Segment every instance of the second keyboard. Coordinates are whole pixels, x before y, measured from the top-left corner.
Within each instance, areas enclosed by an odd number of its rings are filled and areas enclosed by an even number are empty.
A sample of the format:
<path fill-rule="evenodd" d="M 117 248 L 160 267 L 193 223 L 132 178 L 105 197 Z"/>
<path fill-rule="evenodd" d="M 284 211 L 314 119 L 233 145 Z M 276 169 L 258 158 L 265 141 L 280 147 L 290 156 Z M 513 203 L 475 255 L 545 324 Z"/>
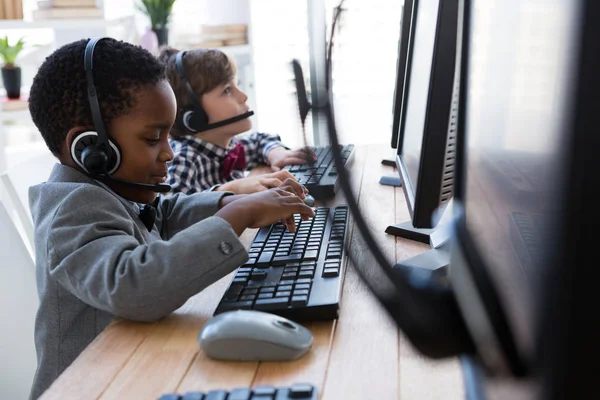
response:
<path fill-rule="evenodd" d="M 291 165 L 284 168 L 294 175 L 298 180 L 298 182 L 306 186 L 312 196 L 316 199 L 329 199 L 335 196 L 339 185 L 338 180 L 338 173 L 335 167 L 331 145 L 321 147 L 311 147 L 317 156 L 317 162 L 312 165 Z M 344 165 L 346 168 L 351 164 L 353 156 L 354 145 L 350 144 L 345 146 L 341 145 L 339 147 Z"/>

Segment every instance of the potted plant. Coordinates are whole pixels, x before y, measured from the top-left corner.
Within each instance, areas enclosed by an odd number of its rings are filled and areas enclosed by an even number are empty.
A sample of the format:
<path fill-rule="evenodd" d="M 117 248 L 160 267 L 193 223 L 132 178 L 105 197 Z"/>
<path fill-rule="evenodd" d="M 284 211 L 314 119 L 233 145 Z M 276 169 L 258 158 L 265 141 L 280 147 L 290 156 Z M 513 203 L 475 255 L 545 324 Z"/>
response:
<path fill-rule="evenodd" d="M 151 28 L 157 36 L 159 46 L 168 44 L 168 30 L 167 26 L 175 0 L 140 0 L 140 4 L 138 6 L 139 10 L 145 14 L 150 18 Z"/>
<path fill-rule="evenodd" d="M 3 84 L 6 90 L 8 99 L 16 99 L 20 98 L 21 78 L 21 68 L 15 65 L 15 60 L 17 56 L 23 48 L 24 42 L 22 38 L 18 40 L 15 45 L 9 45 L 8 36 L 3 37 L 5 38 L 0 38 L 0 57 L 3 62 L 2 68 L 1 66 Z"/>

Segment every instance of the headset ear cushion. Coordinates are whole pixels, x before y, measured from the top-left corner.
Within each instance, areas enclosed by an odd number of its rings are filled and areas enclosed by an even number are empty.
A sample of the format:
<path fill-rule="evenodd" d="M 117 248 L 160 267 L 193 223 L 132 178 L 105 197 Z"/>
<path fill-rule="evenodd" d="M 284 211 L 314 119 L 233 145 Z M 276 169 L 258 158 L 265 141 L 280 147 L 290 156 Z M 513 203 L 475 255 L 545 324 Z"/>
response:
<path fill-rule="evenodd" d="M 200 131 L 208 125 L 208 118 L 204 110 L 181 110 L 181 121 L 183 126 L 190 132 L 195 133 Z"/>
<path fill-rule="evenodd" d="M 98 137 L 97 131 L 85 131 L 76 135 L 73 139 L 70 149 L 71 156 L 74 162 L 87 173 L 91 175 L 97 175 L 107 173 L 111 175 L 119 168 L 121 161 L 121 153 L 119 148 L 113 141 L 109 140 L 109 154 L 107 155 L 95 148 Z"/>

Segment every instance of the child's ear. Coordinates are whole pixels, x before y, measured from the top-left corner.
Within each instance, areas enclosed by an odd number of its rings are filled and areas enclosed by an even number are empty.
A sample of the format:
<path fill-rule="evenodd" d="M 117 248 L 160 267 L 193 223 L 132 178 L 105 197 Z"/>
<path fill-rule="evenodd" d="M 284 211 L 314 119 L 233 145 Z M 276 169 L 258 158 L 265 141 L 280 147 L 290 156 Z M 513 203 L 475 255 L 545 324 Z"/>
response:
<path fill-rule="evenodd" d="M 87 131 L 93 131 L 94 129 L 93 127 L 79 126 L 75 126 L 68 131 L 65 140 L 63 144 L 63 154 L 70 158 L 70 149 L 72 144 L 75 137 L 80 134 Z"/>

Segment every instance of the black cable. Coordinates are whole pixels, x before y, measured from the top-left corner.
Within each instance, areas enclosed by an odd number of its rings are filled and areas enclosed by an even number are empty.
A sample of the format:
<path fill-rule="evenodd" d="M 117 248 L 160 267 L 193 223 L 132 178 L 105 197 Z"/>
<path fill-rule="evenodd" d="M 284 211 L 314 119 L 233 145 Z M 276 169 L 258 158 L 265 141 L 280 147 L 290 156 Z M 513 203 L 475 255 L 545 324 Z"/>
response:
<path fill-rule="evenodd" d="M 332 55 L 333 41 L 335 33 L 336 26 L 339 19 L 342 13 L 343 9 L 343 4 L 345 0 L 341 0 L 339 4 L 334 8 L 333 12 L 332 23 L 328 45 L 327 51 L 326 62 L 326 88 L 329 93 L 331 90 L 331 82 L 330 82 L 332 74 L 331 67 L 332 69 Z"/>

